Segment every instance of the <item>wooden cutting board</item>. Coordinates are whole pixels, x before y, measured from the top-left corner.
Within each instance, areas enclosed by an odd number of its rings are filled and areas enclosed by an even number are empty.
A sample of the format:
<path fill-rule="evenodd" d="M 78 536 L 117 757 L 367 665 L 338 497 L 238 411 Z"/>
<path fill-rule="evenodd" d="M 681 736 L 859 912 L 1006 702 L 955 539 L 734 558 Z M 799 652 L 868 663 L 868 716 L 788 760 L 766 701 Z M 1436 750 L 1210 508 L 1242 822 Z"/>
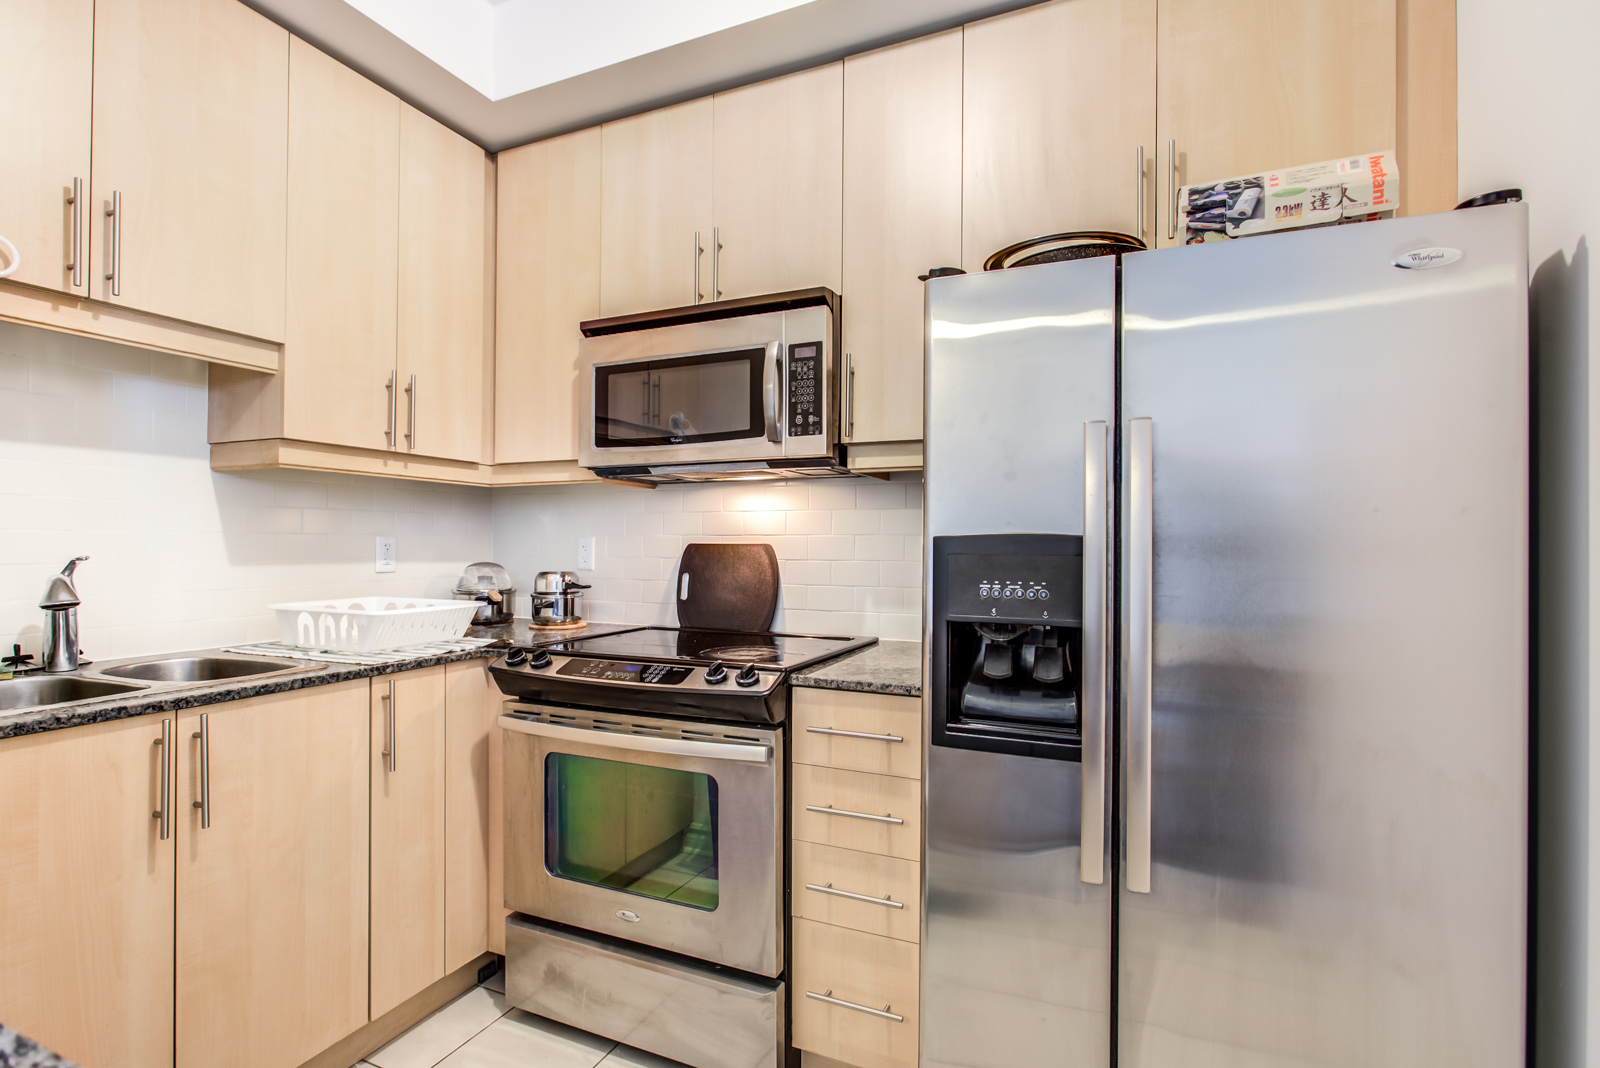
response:
<path fill-rule="evenodd" d="M 691 543 L 684 548 L 675 585 L 679 625 L 684 628 L 732 630 L 758 632 L 770 630 L 778 600 L 780 583 L 778 561 L 773 546 L 763 543 Z"/>

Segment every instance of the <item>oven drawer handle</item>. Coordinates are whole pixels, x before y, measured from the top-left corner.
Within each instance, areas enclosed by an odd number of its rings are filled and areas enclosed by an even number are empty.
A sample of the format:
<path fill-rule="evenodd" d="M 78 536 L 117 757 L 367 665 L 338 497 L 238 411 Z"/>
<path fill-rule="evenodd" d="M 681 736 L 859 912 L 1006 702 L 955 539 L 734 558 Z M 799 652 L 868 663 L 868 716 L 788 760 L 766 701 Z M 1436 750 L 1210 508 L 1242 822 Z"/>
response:
<path fill-rule="evenodd" d="M 812 891 L 829 895 L 837 896 L 856 901 L 878 905 L 895 909 L 904 909 L 904 903 L 894 901 L 888 896 L 881 898 L 834 888 L 831 883 L 820 885 L 805 883 L 805 889 Z"/>
<path fill-rule="evenodd" d="M 903 737 L 890 734 L 879 734 L 853 731 L 829 727 L 821 727 L 807 726 L 806 731 L 810 733 L 870 740 L 875 740 L 890 743 L 901 743 L 905 741 Z"/>
<path fill-rule="evenodd" d="M 772 747 L 758 744 L 713 742 L 626 734 L 546 723 L 508 714 L 500 716 L 499 725 L 506 730 L 524 734 L 585 743 L 605 747 L 661 754 L 767 764 L 772 758 Z"/>
<path fill-rule="evenodd" d="M 865 813 L 848 810 L 836 809 L 832 805 L 818 806 L 807 804 L 806 810 L 815 813 L 853 818 L 903 826 L 905 820 L 890 815 L 882 815 Z"/>
<path fill-rule="evenodd" d="M 831 987 L 825 993 L 820 994 L 807 990 L 804 996 L 824 1003 L 864 1013 L 873 1016 L 899 1023 L 904 1023 L 904 1016 L 888 1011 L 889 1005 L 880 1010 L 849 1001 L 833 997 Z"/>

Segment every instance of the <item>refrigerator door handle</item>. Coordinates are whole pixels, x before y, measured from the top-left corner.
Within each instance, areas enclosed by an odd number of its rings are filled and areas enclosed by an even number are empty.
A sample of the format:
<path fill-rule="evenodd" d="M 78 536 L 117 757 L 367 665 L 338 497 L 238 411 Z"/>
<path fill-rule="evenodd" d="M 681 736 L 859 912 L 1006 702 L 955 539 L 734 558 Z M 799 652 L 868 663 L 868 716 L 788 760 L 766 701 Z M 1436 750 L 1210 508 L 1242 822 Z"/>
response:
<path fill-rule="evenodd" d="M 1083 620 L 1082 641 L 1083 680 L 1081 778 L 1080 879 L 1086 884 L 1104 883 L 1106 772 L 1107 755 L 1105 706 L 1106 698 L 1108 592 L 1107 423 L 1101 420 L 1084 423 L 1084 452 L 1082 569 Z"/>
<path fill-rule="evenodd" d="M 1152 440 L 1153 422 L 1149 417 L 1130 420 L 1127 568 L 1126 707 L 1126 884 L 1129 892 L 1151 893 L 1151 828 L 1152 784 L 1151 740 L 1153 653 L 1153 537 Z"/>

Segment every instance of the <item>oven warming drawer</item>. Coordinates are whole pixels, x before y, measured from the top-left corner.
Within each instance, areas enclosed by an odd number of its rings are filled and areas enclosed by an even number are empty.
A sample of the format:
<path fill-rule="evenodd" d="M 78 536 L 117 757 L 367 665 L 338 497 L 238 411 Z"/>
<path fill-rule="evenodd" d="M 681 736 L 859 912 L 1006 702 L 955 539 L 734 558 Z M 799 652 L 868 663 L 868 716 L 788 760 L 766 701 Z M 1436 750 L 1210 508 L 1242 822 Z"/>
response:
<path fill-rule="evenodd" d="M 784 984 L 699 965 L 669 954 L 542 924 L 518 913 L 506 918 L 506 996 L 511 1005 L 700 1068 L 783 1068 L 786 1010 Z"/>

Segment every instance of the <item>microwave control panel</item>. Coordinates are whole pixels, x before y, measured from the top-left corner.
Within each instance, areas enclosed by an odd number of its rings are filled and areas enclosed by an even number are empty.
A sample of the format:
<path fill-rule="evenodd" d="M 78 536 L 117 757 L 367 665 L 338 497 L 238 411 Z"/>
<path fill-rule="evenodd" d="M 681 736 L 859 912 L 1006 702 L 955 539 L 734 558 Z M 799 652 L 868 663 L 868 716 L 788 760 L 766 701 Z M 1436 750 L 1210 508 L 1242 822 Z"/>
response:
<path fill-rule="evenodd" d="M 789 346 L 786 434 L 790 437 L 804 437 L 818 435 L 824 433 L 822 387 L 825 380 L 822 358 L 822 342 L 809 342 Z"/>

